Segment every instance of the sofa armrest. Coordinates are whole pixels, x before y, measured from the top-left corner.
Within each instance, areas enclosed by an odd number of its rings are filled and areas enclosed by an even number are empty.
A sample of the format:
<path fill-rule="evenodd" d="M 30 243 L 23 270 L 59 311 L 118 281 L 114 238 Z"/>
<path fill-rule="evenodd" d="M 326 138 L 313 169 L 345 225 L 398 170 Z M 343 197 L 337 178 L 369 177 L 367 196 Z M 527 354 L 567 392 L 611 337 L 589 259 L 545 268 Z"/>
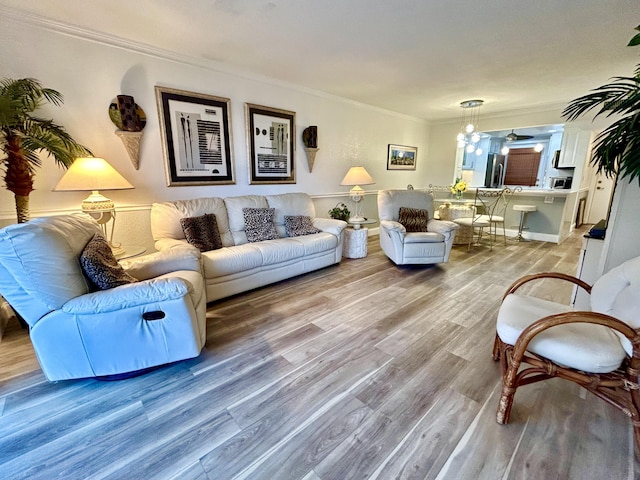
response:
<path fill-rule="evenodd" d="M 381 220 L 380 223 L 380 227 L 388 231 L 392 231 L 397 232 L 402 235 L 406 234 L 406 228 L 400 223 L 395 221 L 387 220 Z"/>
<path fill-rule="evenodd" d="M 128 273 L 138 280 L 146 280 L 169 273 L 181 270 L 189 270 L 198 272 L 202 272 L 200 251 L 194 247 L 187 245 L 180 248 L 173 248 L 167 251 L 163 251 L 126 260 L 120 262 L 124 269 Z"/>
<path fill-rule="evenodd" d="M 157 304 L 167 301 L 181 298 L 188 294 L 191 288 L 188 282 L 178 277 L 171 277 L 144 281 L 123 285 L 112 289 L 99 291 L 79 296 L 68 301 L 62 307 L 63 312 L 74 315 L 88 315 L 113 312 L 118 312 L 124 309 L 142 306 L 149 304 Z"/>
<path fill-rule="evenodd" d="M 429 219 L 427 225 L 427 231 L 432 232 L 439 233 L 444 235 L 458 229 L 459 225 L 454 222 L 446 220 Z"/>
<path fill-rule="evenodd" d="M 324 232 L 330 233 L 340 238 L 343 231 L 347 226 L 347 222 L 340 220 L 335 219 L 319 218 L 315 218 L 313 221 L 313 225 Z"/>
<path fill-rule="evenodd" d="M 172 248 L 186 247 L 193 247 L 184 239 L 163 238 L 155 241 L 155 248 L 159 251 L 164 251 L 168 250 Z"/>

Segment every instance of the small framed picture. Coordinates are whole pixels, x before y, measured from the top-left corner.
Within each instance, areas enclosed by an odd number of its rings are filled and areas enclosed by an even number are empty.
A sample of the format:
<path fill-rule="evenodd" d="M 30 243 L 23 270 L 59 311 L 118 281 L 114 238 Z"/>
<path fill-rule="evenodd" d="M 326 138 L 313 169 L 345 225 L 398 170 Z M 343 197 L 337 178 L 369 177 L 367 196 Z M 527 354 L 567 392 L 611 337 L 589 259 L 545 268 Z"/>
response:
<path fill-rule="evenodd" d="M 388 149 L 387 170 L 416 170 L 417 151 L 417 147 L 389 144 Z"/>
<path fill-rule="evenodd" d="M 230 100 L 226 98 L 156 86 L 155 90 L 160 122 L 166 173 L 168 186 L 207 185 L 235 184 L 230 117 Z"/>
<path fill-rule="evenodd" d="M 250 167 L 250 184 L 296 184 L 295 175 L 295 112 L 246 103 L 247 136 Z"/>

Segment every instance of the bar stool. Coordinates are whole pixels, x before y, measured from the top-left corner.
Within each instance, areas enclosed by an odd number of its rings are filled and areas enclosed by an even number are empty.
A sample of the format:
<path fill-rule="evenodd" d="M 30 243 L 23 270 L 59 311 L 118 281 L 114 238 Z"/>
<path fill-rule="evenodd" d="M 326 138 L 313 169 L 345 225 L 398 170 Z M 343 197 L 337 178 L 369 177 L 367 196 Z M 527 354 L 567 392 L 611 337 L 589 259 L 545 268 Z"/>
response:
<path fill-rule="evenodd" d="M 535 205 L 519 205 L 515 204 L 517 205 L 513 205 L 513 211 L 520 211 L 520 221 L 517 235 L 514 240 L 521 242 L 524 241 L 529 241 L 522 236 L 522 232 L 525 227 L 527 213 L 534 212 L 538 209 Z"/>

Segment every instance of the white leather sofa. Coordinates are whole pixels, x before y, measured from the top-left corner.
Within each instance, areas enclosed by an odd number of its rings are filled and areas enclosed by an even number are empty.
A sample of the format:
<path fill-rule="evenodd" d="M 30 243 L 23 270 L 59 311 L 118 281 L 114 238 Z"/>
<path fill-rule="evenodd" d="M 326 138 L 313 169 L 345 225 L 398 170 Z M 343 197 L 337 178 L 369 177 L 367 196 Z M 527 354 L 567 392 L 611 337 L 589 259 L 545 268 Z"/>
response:
<path fill-rule="evenodd" d="M 196 217 L 211 213 L 215 215 L 223 247 L 219 249 L 202 252 L 202 258 L 208 303 L 209 302 L 332 265 L 340 262 L 342 257 L 342 233 L 348 224 L 339 220 L 315 217 L 315 208 L 310 197 L 304 193 L 286 193 L 266 196 L 252 195 L 222 198 L 214 197 L 154 203 L 151 210 L 151 228 L 156 248 L 163 251 L 188 245 L 180 222 L 181 218 Z M 279 238 L 252 243 L 248 242 L 245 230 L 243 208 L 275 208 L 274 224 Z M 286 215 L 291 216 L 303 215 L 311 217 L 313 224 L 321 233 L 287 238 L 283 220 Z"/>

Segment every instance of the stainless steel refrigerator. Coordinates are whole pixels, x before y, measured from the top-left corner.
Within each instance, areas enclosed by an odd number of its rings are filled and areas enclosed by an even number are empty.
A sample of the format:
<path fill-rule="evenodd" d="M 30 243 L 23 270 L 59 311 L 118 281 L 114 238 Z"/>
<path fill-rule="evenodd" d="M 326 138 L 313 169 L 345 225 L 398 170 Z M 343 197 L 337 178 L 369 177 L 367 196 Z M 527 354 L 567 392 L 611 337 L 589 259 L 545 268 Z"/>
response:
<path fill-rule="evenodd" d="M 485 187 L 490 188 L 499 188 L 503 187 L 506 168 L 506 156 L 504 155 L 492 153 L 488 155 L 485 179 Z"/>

